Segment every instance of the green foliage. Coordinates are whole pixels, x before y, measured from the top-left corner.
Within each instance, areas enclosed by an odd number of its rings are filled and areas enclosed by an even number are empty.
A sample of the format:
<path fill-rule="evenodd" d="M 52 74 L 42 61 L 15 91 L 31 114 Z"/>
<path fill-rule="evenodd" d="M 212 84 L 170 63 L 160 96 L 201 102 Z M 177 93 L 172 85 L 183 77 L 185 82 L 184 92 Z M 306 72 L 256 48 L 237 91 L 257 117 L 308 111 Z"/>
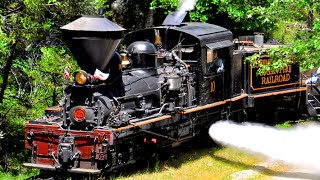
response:
<path fill-rule="evenodd" d="M 195 11 L 190 12 L 190 19 L 194 21 L 195 21 L 207 22 L 210 18 L 212 19 L 214 17 L 214 13 L 213 13 L 207 13 L 211 11 L 212 12 L 212 8 L 213 4 L 212 2 L 208 1 L 201 0 L 196 4 Z"/>
<path fill-rule="evenodd" d="M 10 54 L 10 48 L 12 41 L 7 35 L 8 34 L 4 33 L 0 28 L 0 58 L 3 62 Z"/>
<path fill-rule="evenodd" d="M 172 11 L 176 10 L 179 4 L 179 0 L 153 0 L 150 4 L 150 8 L 151 10 L 155 10 L 159 8 L 162 9 L 164 9 L 166 13 L 172 12 Z"/>
<path fill-rule="evenodd" d="M 29 169 L 29 168 L 27 169 L 19 167 L 19 172 L 15 172 L 15 173 L 11 172 L 6 172 L 0 173 L 0 179 L 5 180 L 13 180 L 11 179 L 18 180 L 22 180 L 31 179 L 31 178 L 36 176 L 40 173 L 38 169 Z M 20 174 L 15 174 L 18 173 Z"/>
<path fill-rule="evenodd" d="M 1 144 L 0 149 L 0 159 L 2 170 L 14 169 L 19 166 L 17 166 L 18 162 L 25 160 L 27 152 L 24 148 L 24 122 L 22 121 L 16 121 L 2 120 L 0 124 L 0 127 L 4 133 L 2 139 L 0 139 Z"/>
<path fill-rule="evenodd" d="M 190 18 L 194 21 L 210 22 L 217 23 L 241 34 L 247 31 L 254 32 L 263 32 L 267 38 L 271 37 L 283 43 L 290 44 L 290 46 L 279 47 L 268 51 L 274 61 L 266 65 L 261 65 L 258 74 L 266 73 L 266 71 L 277 71 L 281 68 L 285 67 L 287 63 L 299 62 L 301 66 L 302 71 L 320 66 L 320 62 L 318 58 L 320 57 L 319 49 L 320 45 L 320 28 L 319 18 L 320 2 L 313 0 L 265 0 L 261 1 L 235 0 L 231 1 L 223 0 L 198 0 L 195 9 L 190 12 Z M 163 9 L 167 12 L 176 11 L 179 6 L 179 0 L 173 0 L 168 1 L 164 0 L 153 0 L 151 3 L 151 9 L 158 10 Z M 254 64 L 258 62 L 255 55 L 247 60 Z"/>
<path fill-rule="evenodd" d="M 314 68 L 320 66 L 319 58 L 320 56 L 319 50 L 320 44 L 319 37 L 320 33 L 319 24 L 319 12 L 320 2 L 311 0 L 303 0 L 295 1 L 292 0 L 288 1 L 274 1 L 266 12 L 266 15 L 273 19 L 274 21 L 278 21 L 278 28 L 275 32 L 275 37 L 284 43 L 288 43 L 291 45 L 288 47 L 279 49 L 274 55 L 274 59 L 282 59 L 284 63 L 292 61 L 293 62 L 300 62 L 301 68 L 302 71 Z"/>
<path fill-rule="evenodd" d="M 287 121 L 285 122 L 280 124 L 276 124 L 276 126 L 274 127 L 281 129 L 288 129 L 292 127 L 294 123 L 295 125 L 296 123 L 291 121 Z"/>
<path fill-rule="evenodd" d="M 212 0 L 212 3 L 216 5 L 217 7 L 217 11 L 220 13 L 225 13 L 229 15 L 227 16 L 236 22 L 242 24 L 242 27 L 237 27 L 245 30 L 258 30 L 263 31 L 273 26 L 273 22 L 263 16 L 265 8 L 265 7 L 269 6 L 269 1 L 267 0 L 258 1 L 240 0 L 227 1 L 225 0 Z"/>
<path fill-rule="evenodd" d="M 0 8 L 0 101 L 0 132 L 4 133 L 1 139 L 0 152 L 0 163 L 3 171 L 10 170 L 14 170 L 16 166 L 12 166 L 25 160 L 25 152 L 20 150 L 24 149 L 24 121 L 37 118 L 43 115 L 45 107 L 57 104 L 64 84 L 63 73 L 64 66 L 70 66 L 72 71 L 78 67 L 76 64 L 62 40 L 59 28 L 63 25 L 80 16 L 89 14 L 94 15 L 98 13 L 97 9 L 103 7 L 105 2 L 104 0 L 88 0 L 76 1 L 68 0 L 64 1 L 52 0 L 25 0 L 21 1 L 0 1 Z"/>
<path fill-rule="evenodd" d="M 42 54 L 41 59 L 41 61 L 38 61 L 37 64 L 42 71 L 49 73 L 56 73 L 60 75 L 60 79 L 62 79 L 61 73 L 62 69 L 66 66 L 71 66 L 72 59 L 71 58 L 67 52 L 65 48 L 59 48 L 52 46 L 54 47 L 42 47 L 41 50 Z"/>
<path fill-rule="evenodd" d="M 274 26 L 274 21 L 269 20 L 268 17 L 264 16 L 265 11 L 265 7 L 268 7 L 270 3 L 268 0 L 259 1 L 237 0 L 230 1 L 222 0 L 198 0 L 194 9 L 195 10 L 190 11 L 190 18 L 192 21 L 211 22 L 222 25 L 227 25 L 231 22 L 233 26 L 228 28 L 243 30 L 252 31 L 257 31 L 264 32 L 268 30 Z M 181 1 L 177 0 L 153 0 L 150 5 L 152 10 L 163 10 L 167 13 L 169 12 L 178 10 Z"/>
<path fill-rule="evenodd" d="M 258 72 L 259 74 L 263 74 L 267 71 L 277 71 L 281 68 L 285 67 L 289 63 L 300 63 L 301 71 L 312 69 L 320 66 L 320 60 L 319 62 L 320 52 L 320 31 L 319 26 L 320 22 L 317 18 L 314 22 L 314 26 L 313 30 L 308 30 L 294 29 L 294 34 L 289 34 L 291 40 L 291 44 L 268 50 L 267 53 L 269 54 L 273 61 L 265 65 L 260 65 Z M 256 58 L 260 55 L 256 55 L 246 59 L 256 66 L 258 62 Z M 282 39 L 288 39 L 285 34 L 283 34 L 284 38 Z"/>
<path fill-rule="evenodd" d="M 282 46 L 268 51 L 273 61 L 265 65 L 260 65 L 260 70 L 256 73 L 263 74 L 267 71 L 277 71 L 281 68 L 286 66 L 287 63 L 299 62 L 301 66 L 301 71 L 315 68 L 320 66 L 319 57 L 320 57 L 319 48 L 320 43 L 319 38 L 320 33 L 319 24 L 319 12 L 320 2 L 311 0 L 300 0 L 296 1 L 290 0 L 279 0 L 275 1 L 270 1 L 270 6 L 262 8 L 261 17 L 275 23 L 275 26 L 269 30 L 269 34 L 272 34 L 272 37 L 282 43 L 290 45 L 286 46 Z M 255 56 L 247 59 L 247 60 L 256 65 L 257 61 Z"/>
<path fill-rule="evenodd" d="M 19 65 L 21 70 L 26 74 L 33 87 L 27 98 L 29 99 L 32 107 L 41 104 L 44 106 L 41 108 L 43 111 L 43 107 L 48 106 L 56 105 L 60 97 L 59 95 L 62 91 L 64 83 L 63 76 L 63 68 L 69 66 L 74 70 L 78 67 L 75 62 L 71 57 L 69 52 L 63 47 L 59 48 L 54 46 L 52 47 L 42 47 L 41 50 L 42 55 L 40 59 L 34 62 L 29 59 L 29 65 L 25 60 L 24 63 L 16 63 L 16 65 Z M 39 107 L 33 109 L 39 110 Z"/>

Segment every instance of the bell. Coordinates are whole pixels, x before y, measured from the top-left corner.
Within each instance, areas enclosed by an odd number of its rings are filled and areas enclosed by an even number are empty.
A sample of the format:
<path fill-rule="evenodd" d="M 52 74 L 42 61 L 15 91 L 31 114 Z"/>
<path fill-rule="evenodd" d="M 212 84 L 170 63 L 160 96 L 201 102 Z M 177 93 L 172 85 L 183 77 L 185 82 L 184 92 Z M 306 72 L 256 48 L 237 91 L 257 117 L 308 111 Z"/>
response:
<path fill-rule="evenodd" d="M 125 68 L 127 67 L 132 63 L 128 60 L 128 56 L 126 52 L 121 52 L 120 54 L 122 61 L 121 65 L 122 63 L 122 67 L 124 67 Z"/>
<path fill-rule="evenodd" d="M 155 30 L 155 43 L 154 44 L 158 46 L 161 45 L 161 39 L 159 30 Z"/>

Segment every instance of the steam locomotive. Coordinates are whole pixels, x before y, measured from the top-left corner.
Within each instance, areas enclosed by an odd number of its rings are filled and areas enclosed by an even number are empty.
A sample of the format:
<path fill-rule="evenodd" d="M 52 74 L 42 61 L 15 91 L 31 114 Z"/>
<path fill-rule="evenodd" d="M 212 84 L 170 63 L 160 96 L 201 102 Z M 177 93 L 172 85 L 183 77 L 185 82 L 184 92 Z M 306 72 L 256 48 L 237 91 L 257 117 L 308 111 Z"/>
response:
<path fill-rule="evenodd" d="M 137 30 L 124 35 L 125 29 L 102 17 L 82 17 L 60 28 L 65 41 L 82 70 L 74 73 L 73 80 L 68 82 L 59 106 L 46 108 L 45 116 L 35 120 L 28 121 L 25 132 L 25 146 L 32 151 L 31 163 L 23 163 L 25 167 L 56 171 L 63 170 L 73 173 L 97 174 L 134 163 L 144 157 L 157 147 L 176 146 L 195 137 L 202 131 L 206 131 L 211 124 L 222 119 L 231 119 L 241 121 L 255 121 L 264 117 L 270 120 L 280 116 L 282 112 L 300 112 L 306 108 L 307 102 L 307 89 L 300 82 L 299 64 L 291 64 L 277 72 L 269 72 L 265 75 L 256 75 L 259 66 L 254 66 L 245 62 L 245 58 L 273 45 L 266 45 L 260 46 L 254 45 L 254 39 L 260 36 L 243 37 L 235 41 L 232 32 L 220 26 L 205 23 L 176 21 L 174 14 L 170 14 L 161 26 Z M 208 68 L 214 61 L 214 52 L 223 60 L 224 70 L 219 72 Z M 122 39 L 127 48 L 118 52 L 115 51 Z M 260 57 L 260 63 L 267 63 L 271 59 L 265 54 Z"/>

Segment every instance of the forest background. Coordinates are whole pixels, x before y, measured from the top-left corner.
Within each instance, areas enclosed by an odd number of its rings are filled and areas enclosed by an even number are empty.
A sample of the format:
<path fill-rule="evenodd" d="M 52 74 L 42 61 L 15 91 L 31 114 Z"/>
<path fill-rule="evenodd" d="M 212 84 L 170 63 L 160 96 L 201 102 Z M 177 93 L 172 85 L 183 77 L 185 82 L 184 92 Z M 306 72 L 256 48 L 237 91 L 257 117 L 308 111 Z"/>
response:
<path fill-rule="evenodd" d="M 23 161 L 27 161 L 30 155 L 24 148 L 24 130 L 25 122 L 43 116 L 45 107 L 52 106 L 58 104 L 64 85 L 63 71 L 66 66 L 71 67 L 71 72 L 78 68 L 69 50 L 62 40 L 59 28 L 64 25 L 84 15 L 97 15 L 99 11 L 109 19 L 119 24 L 128 31 L 161 24 L 168 13 L 177 10 L 182 2 L 178 0 L 80 0 L 9 0 L 0 2 L 0 171 L 6 171 L 17 172 Z M 278 70 L 283 67 L 289 62 L 300 62 L 302 70 L 312 69 L 320 65 L 320 21 L 319 16 L 320 2 L 315 0 L 191 0 L 185 0 L 191 3 L 196 3 L 194 9 L 189 12 L 190 21 L 198 21 L 216 24 L 229 29 L 234 33 L 234 37 L 242 35 L 251 35 L 255 32 L 263 32 L 266 39 L 273 39 L 280 43 L 291 45 L 284 48 L 280 47 L 269 51 L 274 60 L 271 64 L 267 64 L 261 68 L 261 74 L 266 70 Z M 252 58 L 253 63 L 257 60 Z"/>

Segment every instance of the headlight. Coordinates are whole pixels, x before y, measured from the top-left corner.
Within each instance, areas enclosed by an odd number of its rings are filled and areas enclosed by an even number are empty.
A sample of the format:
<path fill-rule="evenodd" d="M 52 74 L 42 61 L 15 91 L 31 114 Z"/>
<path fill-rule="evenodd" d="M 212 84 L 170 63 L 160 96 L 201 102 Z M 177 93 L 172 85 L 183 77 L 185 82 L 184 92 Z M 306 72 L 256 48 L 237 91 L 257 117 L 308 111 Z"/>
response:
<path fill-rule="evenodd" d="M 75 73 L 75 77 L 74 75 L 76 83 L 80 84 L 81 85 L 85 84 L 88 80 L 88 75 L 85 71 L 81 70 L 81 71 Z"/>
<path fill-rule="evenodd" d="M 86 114 L 85 108 L 84 110 L 82 107 L 78 107 L 80 108 L 76 108 L 74 111 L 74 115 L 73 113 L 74 119 L 75 121 L 79 123 L 85 120 Z"/>

